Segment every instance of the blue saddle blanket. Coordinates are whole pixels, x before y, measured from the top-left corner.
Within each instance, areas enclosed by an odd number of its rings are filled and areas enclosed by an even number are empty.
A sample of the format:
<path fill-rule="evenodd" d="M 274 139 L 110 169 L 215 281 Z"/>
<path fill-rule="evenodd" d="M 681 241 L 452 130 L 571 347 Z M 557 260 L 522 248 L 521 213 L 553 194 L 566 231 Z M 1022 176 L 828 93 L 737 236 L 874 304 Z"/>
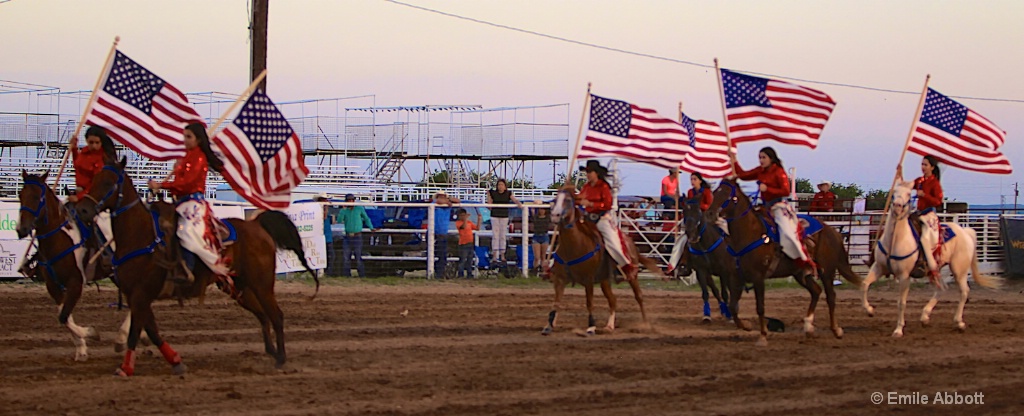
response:
<path fill-rule="evenodd" d="M 944 224 L 940 224 L 940 235 L 944 244 L 952 239 L 957 235 L 951 228 Z"/>
<path fill-rule="evenodd" d="M 810 215 L 804 214 L 798 214 L 797 216 L 803 228 L 804 233 L 804 237 L 813 235 L 822 230 L 824 226 L 822 222 L 815 218 Z"/>
<path fill-rule="evenodd" d="M 235 228 L 229 221 L 221 219 L 220 221 L 223 226 L 228 230 L 229 234 L 226 238 L 222 239 L 222 243 L 228 243 L 233 242 L 237 240 L 237 233 Z"/>

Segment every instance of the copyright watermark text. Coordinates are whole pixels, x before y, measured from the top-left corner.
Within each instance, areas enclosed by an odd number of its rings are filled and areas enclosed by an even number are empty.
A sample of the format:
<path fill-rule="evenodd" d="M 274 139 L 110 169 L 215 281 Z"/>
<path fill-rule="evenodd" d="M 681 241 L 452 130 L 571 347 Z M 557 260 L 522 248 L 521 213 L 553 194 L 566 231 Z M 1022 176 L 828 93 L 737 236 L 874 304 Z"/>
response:
<path fill-rule="evenodd" d="M 870 394 L 870 399 L 873 404 L 879 405 L 883 404 L 890 405 L 983 405 L 985 396 L 983 392 L 959 392 L 955 391 L 949 392 L 900 392 L 890 391 L 888 392 L 874 392 Z"/>

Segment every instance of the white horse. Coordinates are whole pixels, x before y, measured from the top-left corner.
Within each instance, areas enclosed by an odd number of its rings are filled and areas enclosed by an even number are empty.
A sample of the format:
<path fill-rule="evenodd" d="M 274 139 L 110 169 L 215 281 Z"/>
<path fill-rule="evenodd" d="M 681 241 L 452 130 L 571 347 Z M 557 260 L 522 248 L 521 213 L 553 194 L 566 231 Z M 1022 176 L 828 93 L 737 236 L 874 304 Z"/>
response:
<path fill-rule="evenodd" d="M 938 270 L 934 260 L 927 252 L 922 253 L 909 218 L 912 211 L 910 204 L 910 196 L 913 182 L 900 181 L 893 190 L 891 208 L 885 220 L 883 231 L 874 248 L 874 261 L 866 278 L 862 283 L 862 303 L 869 316 L 874 316 L 874 307 L 870 305 L 867 294 L 871 284 L 881 276 L 892 274 L 900 284 L 900 296 L 898 302 L 898 321 L 892 337 L 902 337 L 905 324 L 904 318 L 907 298 L 910 286 L 910 274 L 916 264 L 919 255 L 924 254 L 930 270 Z"/>
<path fill-rule="evenodd" d="M 967 273 L 969 268 L 975 282 L 985 288 L 998 289 L 1002 287 L 1003 279 L 979 273 L 978 267 L 976 231 L 970 228 L 966 228 L 954 223 L 940 223 L 938 217 L 933 211 L 920 217 L 922 227 L 921 236 L 922 245 L 929 253 L 933 253 L 939 270 L 947 264 L 960 289 L 960 300 L 954 320 L 957 329 L 962 331 L 966 329 L 966 325 L 963 319 L 963 313 L 970 289 L 967 282 Z M 930 320 L 930 315 L 938 300 L 939 291 L 935 290 L 931 299 L 923 309 L 921 319 L 922 325 L 927 325 Z M 944 228 L 948 228 L 954 236 L 947 241 L 943 242 Z"/>

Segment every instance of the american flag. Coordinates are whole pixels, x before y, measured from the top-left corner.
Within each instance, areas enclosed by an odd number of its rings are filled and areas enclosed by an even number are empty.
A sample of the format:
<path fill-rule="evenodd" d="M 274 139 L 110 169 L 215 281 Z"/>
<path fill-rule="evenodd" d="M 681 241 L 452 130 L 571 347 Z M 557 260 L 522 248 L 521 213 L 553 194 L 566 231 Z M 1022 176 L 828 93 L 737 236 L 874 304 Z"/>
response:
<path fill-rule="evenodd" d="M 1006 133 L 989 120 L 965 106 L 929 88 L 926 95 L 925 104 L 911 140 L 908 150 L 923 156 L 932 155 L 949 165 L 972 171 L 1000 174 L 1011 174 L 1013 170 L 1007 158 L 999 149 L 1005 143 Z"/>
<path fill-rule="evenodd" d="M 690 151 L 689 136 L 685 129 L 677 122 L 659 115 L 656 111 L 626 102 L 591 95 L 591 107 L 588 133 L 583 142 L 579 154 L 580 159 L 588 159 L 600 157 L 621 157 L 640 162 L 652 164 L 668 169 L 679 167 L 685 156 Z"/>
<path fill-rule="evenodd" d="M 291 199 L 290 191 L 302 182 L 309 172 L 304 163 L 300 139 L 273 102 L 261 90 L 257 90 L 248 99 L 231 123 L 211 139 L 211 148 L 224 162 L 223 175 L 237 193 L 256 206 L 265 209 L 281 209 L 289 206 Z"/>
<path fill-rule="evenodd" d="M 182 157 L 185 153 L 183 134 L 184 127 L 191 123 L 203 121 L 194 108 L 179 90 L 122 53 L 117 51 L 96 95 L 96 100 L 85 118 L 87 124 L 104 127 L 112 138 L 148 158 L 161 161 Z"/>
<path fill-rule="evenodd" d="M 725 134 L 717 123 L 704 120 L 692 120 L 684 112 L 681 116 L 683 126 L 689 134 L 691 151 L 685 157 L 679 169 L 685 172 L 699 172 L 706 178 L 718 178 L 726 176 L 731 173 L 730 159 L 728 153 L 728 142 Z"/>
<path fill-rule="evenodd" d="M 778 80 L 756 77 L 722 69 L 721 73 L 729 133 L 734 143 L 771 139 L 787 144 L 801 145 L 816 148 L 822 131 L 836 104 L 826 93 Z"/>

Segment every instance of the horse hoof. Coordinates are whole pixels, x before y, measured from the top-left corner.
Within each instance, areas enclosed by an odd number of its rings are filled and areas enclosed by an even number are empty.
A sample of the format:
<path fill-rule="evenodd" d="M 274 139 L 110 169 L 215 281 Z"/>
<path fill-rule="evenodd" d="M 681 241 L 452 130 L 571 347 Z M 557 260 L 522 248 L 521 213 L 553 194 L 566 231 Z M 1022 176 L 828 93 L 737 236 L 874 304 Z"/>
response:
<path fill-rule="evenodd" d="M 766 347 L 768 346 L 768 342 L 766 337 L 762 336 L 761 336 L 756 343 L 756 346 L 759 347 Z"/>
<path fill-rule="evenodd" d="M 838 327 L 833 329 L 833 333 L 836 339 L 842 339 L 844 335 L 844 330 L 840 327 Z"/>
<path fill-rule="evenodd" d="M 921 319 L 921 323 L 922 327 L 928 327 L 930 324 L 930 318 L 924 318 L 924 317 Z"/>
<path fill-rule="evenodd" d="M 542 335 L 546 336 L 552 334 L 553 330 L 553 328 L 549 326 L 542 329 L 541 334 Z"/>
<path fill-rule="evenodd" d="M 612 333 L 615 331 L 615 327 L 611 326 L 607 326 L 602 329 L 607 333 Z"/>
<path fill-rule="evenodd" d="M 121 353 L 125 351 L 126 347 L 126 345 L 121 343 L 115 343 L 114 345 L 114 349 L 115 353 Z"/>
<path fill-rule="evenodd" d="M 187 366 L 183 363 L 178 363 L 172 367 L 173 374 L 178 376 L 183 375 L 188 372 L 187 371 Z"/>
<path fill-rule="evenodd" d="M 894 331 L 894 332 L 892 335 L 893 338 L 902 338 L 904 335 L 902 331 L 900 330 L 896 330 L 898 331 Z"/>
<path fill-rule="evenodd" d="M 122 378 L 129 378 L 131 375 L 127 373 L 121 368 L 117 368 L 114 373 L 114 377 L 115 376 Z"/>
<path fill-rule="evenodd" d="M 960 323 L 957 323 L 957 330 L 960 332 L 965 332 L 967 327 L 966 323 L 962 322 L 958 322 Z"/>
<path fill-rule="evenodd" d="M 94 329 L 95 328 L 89 327 L 87 330 L 86 338 L 87 338 L 93 341 L 101 341 L 101 338 L 99 332 Z"/>
<path fill-rule="evenodd" d="M 584 332 L 585 336 L 592 336 L 596 335 L 596 327 L 590 327 Z"/>
<path fill-rule="evenodd" d="M 705 316 L 702 317 L 702 319 L 701 323 L 704 324 L 710 324 L 712 320 L 710 316 L 705 315 Z"/>
<path fill-rule="evenodd" d="M 87 362 L 89 357 L 87 353 L 83 354 L 78 354 L 76 353 L 74 360 L 76 362 Z"/>
<path fill-rule="evenodd" d="M 870 306 L 866 308 L 865 307 L 867 315 L 870 317 L 874 317 L 875 312 L 875 308 Z"/>
<path fill-rule="evenodd" d="M 805 329 L 805 338 L 810 339 L 815 338 L 816 336 L 814 328 L 813 327 L 809 329 Z"/>

